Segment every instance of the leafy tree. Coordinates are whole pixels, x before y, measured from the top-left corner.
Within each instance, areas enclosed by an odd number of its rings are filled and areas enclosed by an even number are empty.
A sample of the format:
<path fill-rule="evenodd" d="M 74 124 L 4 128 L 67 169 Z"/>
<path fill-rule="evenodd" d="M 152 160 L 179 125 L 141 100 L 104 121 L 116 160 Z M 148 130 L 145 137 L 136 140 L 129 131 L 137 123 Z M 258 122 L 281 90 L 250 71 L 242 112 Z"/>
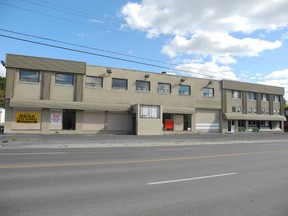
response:
<path fill-rule="evenodd" d="M 5 91 L 6 79 L 5 77 L 4 77 L 0 77 L 0 107 L 3 108 L 4 108 Z"/>

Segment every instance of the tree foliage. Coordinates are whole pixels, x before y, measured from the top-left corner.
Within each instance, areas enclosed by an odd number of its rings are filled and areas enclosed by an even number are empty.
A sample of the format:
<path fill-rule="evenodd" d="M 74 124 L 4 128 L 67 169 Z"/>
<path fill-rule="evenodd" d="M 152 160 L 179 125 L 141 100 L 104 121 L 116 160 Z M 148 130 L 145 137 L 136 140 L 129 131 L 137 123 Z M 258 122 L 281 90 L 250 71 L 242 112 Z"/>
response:
<path fill-rule="evenodd" d="M 5 94 L 6 78 L 4 77 L 0 77 L 0 106 L 1 108 L 5 108 L 4 105 Z"/>

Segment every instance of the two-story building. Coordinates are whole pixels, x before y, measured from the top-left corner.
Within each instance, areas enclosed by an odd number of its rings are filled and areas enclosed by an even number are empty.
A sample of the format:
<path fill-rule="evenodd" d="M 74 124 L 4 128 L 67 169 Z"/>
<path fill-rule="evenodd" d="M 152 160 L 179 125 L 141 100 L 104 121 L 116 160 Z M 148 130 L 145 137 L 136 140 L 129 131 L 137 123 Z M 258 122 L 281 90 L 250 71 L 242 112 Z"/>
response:
<path fill-rule="evenodd" d="M 27 56 L 7 54 L 6 59 L 6 109 L 5 132 L 10 133 L 76 133 L 80 134 L 117 133 L 145 135 L 159 135 L 169 133 L 196 133 L 215 132 L 219 133 L 245 131 L 256 131 L 256 127 L 261 131 L 283 131 L 285 121 L 283 103 L 284 88 L 231 81 L 223 81 L 177 76 L 164 73 L 154 73 L 123 69 L 88 65 L 84 62 L 80 62 Z"/>

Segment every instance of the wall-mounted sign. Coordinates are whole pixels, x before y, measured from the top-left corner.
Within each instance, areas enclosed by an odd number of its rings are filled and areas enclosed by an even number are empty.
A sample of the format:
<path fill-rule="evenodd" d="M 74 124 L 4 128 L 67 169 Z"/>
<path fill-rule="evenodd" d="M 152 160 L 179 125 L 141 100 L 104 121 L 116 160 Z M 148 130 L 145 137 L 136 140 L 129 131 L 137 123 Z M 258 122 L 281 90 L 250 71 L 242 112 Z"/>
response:
<path fill-rule="evenodd" d="M 19 123 L 20 123 L 37 124 L 39 120 L 39 114 L 34 112 L 16 112 L 16 122 Z"/>
<path fill-rule="evenodd" d="M 51 124 L 62 124 L 62 113 L 51 113 L 51 118 L 50 116 L 51 122 Z"/>

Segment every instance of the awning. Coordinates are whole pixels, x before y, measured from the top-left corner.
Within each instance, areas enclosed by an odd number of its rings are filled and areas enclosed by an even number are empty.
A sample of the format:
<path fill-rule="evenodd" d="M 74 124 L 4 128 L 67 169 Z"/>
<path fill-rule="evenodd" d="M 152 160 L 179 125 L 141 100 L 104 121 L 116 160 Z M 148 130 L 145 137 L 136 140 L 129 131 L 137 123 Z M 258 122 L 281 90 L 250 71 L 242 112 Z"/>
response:
<path fill-rule="evenodd" d="M 286 117 L 285 116 L 277 115 L 266 115 L 248 114 L 240 114 L 228 113 L 224 113 L 223 115 L 224 119 L 229 120 L 246 120 L 263 121 L 286 121 Z"/>
<path fill-rule="evenodd" d="M 179 107 L 175 107 L 163 106 L 163 113 L 179 114 L 195 114 L 195 108 Z"/>
<path fill-rule="evenodd" d="M 11 99 L 10 102 L 10 107 L 21 108 L 38 108 L 59 109 L 73 109 L 77 110 L 96 111 L 118 111 L 116 112 L 125 111 L 129 111 L 131 107 L 131 105 L 127 104 L 109 104 L 101 103 L 79 102 L 63 101 L 43 100 L 29 100 Z"/>

